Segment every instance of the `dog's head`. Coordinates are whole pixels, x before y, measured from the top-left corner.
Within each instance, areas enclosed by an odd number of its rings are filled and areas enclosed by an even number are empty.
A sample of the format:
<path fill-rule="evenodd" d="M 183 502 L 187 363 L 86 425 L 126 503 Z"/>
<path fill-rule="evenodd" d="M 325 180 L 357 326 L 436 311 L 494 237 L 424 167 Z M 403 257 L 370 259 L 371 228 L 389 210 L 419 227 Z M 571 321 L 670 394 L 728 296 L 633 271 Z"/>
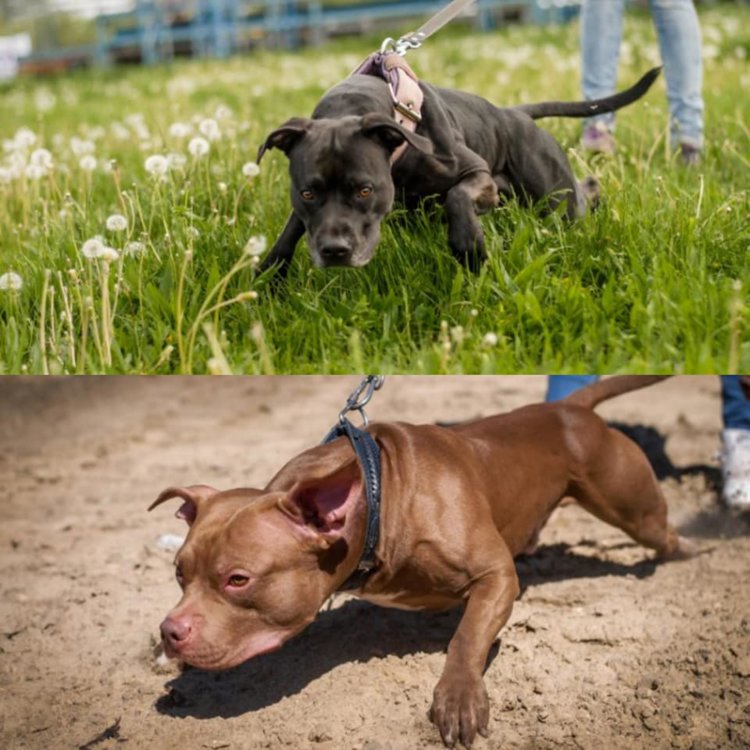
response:
<path fill-rule="evenodd" d="M 405 129 L 391 118 L 372 113 L 361 117 L 351 116 L 335 119 L 318 119 L 294 118 L 270 134 L 259 150 L 258 162 L 268 148 L 277 148 L 285 152 L 290 162 L 292 208 L 305 225 L 314 264 L 318 266 L 363 266 L 371 260 L 379 240 L 381 222 L 392 206 L 395 192 L 391 171 L 391 160 L 396 149 L 405 144 L 425 152 L 431 152 L 430 140 Z"/>
<path fill-rule="evenodd" d="M 177 580 L 183 592 L 181 600 L 160 625 L 166 653 L 202 669 L 227 669 L 257 655 L 275 650 L 311 622 L 327 597 L 340 585 L 345 562 L 358 556 L 350 532 L 359 517 L 362 491 L 361 476 L 355 459 L 323 476 L 298 481 L 290 491 L 230 490 L 223 493 L 208 486 L 171 487 L 161 493 L 151 508 L 175 497 L 183 500 L 177 515 L 189 524 L 189 533 L 175 560 Z"/>

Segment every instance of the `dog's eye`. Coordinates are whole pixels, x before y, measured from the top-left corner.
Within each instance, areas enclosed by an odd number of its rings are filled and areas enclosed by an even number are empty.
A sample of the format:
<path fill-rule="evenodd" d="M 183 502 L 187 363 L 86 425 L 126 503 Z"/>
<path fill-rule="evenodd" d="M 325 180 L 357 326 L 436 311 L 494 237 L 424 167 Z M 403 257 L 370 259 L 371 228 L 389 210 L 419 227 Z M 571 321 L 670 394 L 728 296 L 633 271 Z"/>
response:
<path fill-rule="evenodd" d="M 358 191 L 358 198 L 366 198 L 370 196 L 373 192 L 372 187 L 368 186 L 361 186 Z"/>
<path fill-rule="evenodd" d="M 315 196 L 315 195 L 312 190 L 307 189 L 303 189 L 300 194 L 304 201 L 310 201 L 314 200 Z"/>
<path fill-rule="evenodd" d="M 249 577 L 238 574 L 233 574 L 228 579 L 228 584 L 233 587 L 241 587 L 245 585 L 249 581 Z"/>
<path fill-rule="evenodd" d="M 183 585 L 184 581 L 184 576 L 181 568 L 178 564 L 175 567 L 175 575 L 177 582 L 181 585 Z"/>

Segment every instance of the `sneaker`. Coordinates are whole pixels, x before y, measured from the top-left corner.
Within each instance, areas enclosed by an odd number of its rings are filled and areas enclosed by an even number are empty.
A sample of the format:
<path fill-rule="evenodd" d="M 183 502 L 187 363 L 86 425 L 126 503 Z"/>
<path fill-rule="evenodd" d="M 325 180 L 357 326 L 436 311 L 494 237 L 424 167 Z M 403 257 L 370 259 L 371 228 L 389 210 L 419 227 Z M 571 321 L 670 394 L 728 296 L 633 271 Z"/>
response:
<path fill-rule="evenodd" d="M 689 167 L 696 167 L 700 165 L 701 161 L 701 149 L 691 144 L 685 143 L 680 144 L 680 153 L 682 164 Z"/>
<path fill-rule="evenodd" d="M 723 501 L 728 507 L 750 510 L 750 429 L 727 428 L 722 431 L 722 445 L 721 456 L 723 481 L 722 496 Z"/>
<path fill-rule="evenodd" d="M 605 125 L 601 124 L 587 126 L 584 130 L 581 143 L 583 148 L 591 152 L 600 153 L 611 155 L 615 154 L 616 146 L 614 138 Z"/>

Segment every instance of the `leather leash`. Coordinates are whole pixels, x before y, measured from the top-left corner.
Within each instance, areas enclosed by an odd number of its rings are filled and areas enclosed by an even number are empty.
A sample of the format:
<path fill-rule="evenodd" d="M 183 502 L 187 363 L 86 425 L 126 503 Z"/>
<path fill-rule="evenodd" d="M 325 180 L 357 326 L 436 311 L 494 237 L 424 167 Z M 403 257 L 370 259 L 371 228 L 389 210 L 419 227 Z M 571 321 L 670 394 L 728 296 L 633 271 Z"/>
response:
<path fill-rule="evenodd" d="M 451 21 L 466 8 L 474 2 L 474 0 L 454 0 L 436 13 L 415 32 L 410 33 L 396 40 L 388 37 L 381 46 L 381 52 L 393 51 L 402 56 L 410 49 L 415 49 L 422 46 L 423 42 Z"/>

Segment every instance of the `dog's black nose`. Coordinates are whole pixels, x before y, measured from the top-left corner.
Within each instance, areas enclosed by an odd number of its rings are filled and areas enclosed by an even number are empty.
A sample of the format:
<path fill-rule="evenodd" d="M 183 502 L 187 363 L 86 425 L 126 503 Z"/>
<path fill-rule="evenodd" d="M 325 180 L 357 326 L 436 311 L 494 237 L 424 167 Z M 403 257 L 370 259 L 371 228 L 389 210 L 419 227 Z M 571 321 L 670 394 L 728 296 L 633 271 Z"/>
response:
<path fill-rule="evenodd" d="M 326 262 L 339 263 L 346 260 L 351 252 L 351 248 L 348 243 L 342 242 L 331 242 L 322 247 L 320 251 L 322 257 Z"/>

